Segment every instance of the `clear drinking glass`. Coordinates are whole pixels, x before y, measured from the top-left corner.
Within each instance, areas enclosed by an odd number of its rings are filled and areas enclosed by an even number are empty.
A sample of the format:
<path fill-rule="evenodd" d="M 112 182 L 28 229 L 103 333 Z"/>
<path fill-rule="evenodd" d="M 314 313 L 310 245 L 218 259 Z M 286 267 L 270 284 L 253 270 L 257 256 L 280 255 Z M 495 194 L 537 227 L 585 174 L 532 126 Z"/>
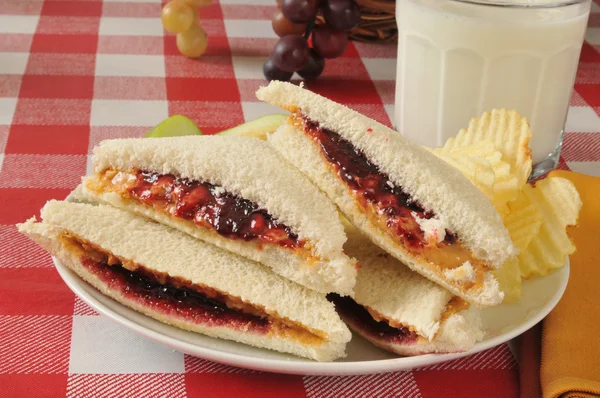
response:
<path fill-rule="evenodd" d="M 399 33 L 396 84 L 395 119 L 397 131 L 424 145 L 439 146 L 469 123 L 471 118 L 494 108 L 515 109 L 529 120 L 533 135 L 531 144 L 534 167 L 533 176 L 539 176 L 556 166 L 560 153 L 565 122 L 592 0 L 396 0 L 396 16 Z"/>

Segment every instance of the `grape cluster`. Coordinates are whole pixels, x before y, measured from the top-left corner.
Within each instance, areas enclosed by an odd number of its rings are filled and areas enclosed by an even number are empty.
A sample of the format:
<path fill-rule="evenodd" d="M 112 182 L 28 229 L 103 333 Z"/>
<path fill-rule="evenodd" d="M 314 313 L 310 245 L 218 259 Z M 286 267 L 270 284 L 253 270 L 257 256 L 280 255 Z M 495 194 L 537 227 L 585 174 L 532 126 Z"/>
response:
<path fill-rule="evenodd" d="M 208 43 L 207 34 L 200 25 L 198 19 L 198 8 L 209 6 L 213 0 L 172 0 L 163 7 L 161 17 L 164 28 L 171 33 L 177 34 L 176 41 L 177 47 L 182 54 L 190 58 L 196 58 L 201 56 L 206 50 Z"/>
<path fill-rule="evenodd" d="M 347 32 L 357 26 L 360 19 L 360 9 L 354 0 L 277 0 L 281 8 L 272 19 L 273 30 L 280 38 L 274 47 L 272 55 L 267 59 L 263 66 L 263 72 L 267 80 L 274 80 L 289 81 L 295 72 L 305 79 L 314 79 L 322 73 L 325 65 L 325 58 L 335 58 L 340 56 L 346 49 L 348 42 Z M 315 26 L 315 18 L 320 11 L 325 21 L 323 25 Z M 312 49 L 308 43 L 309 37 L 312 44 Z"/>

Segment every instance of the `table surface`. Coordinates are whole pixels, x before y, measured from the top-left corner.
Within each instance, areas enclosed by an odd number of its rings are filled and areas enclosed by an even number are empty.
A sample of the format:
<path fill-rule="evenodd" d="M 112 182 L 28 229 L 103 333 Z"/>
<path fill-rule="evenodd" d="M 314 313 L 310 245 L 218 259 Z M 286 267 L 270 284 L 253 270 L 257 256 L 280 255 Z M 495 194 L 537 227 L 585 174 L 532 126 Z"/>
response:
<path fill-rule="evenodd" d="M 169 115 L 182 113 L 194 119 L 205 133 L 213 133 L 278 110 L 255 99 L 254 91 L 264 83 L 261 67 L 276 41 L 269 20 L 275 10 L 275 0 L 224 0 L 201 11 L 201 24 L 209 35 L 209 48 L 201 60 L 191 61 L 178 54 L 174 36 L 162 30 L 160 19 L 161 0 L 80 0 L 0 0 L 0 384 L 6 396 L 278 396 L 343 397 L 358 396 L 471 396 L 474 391 L 504 398 L 518 394 L 518 368 L 506 345 L 444 365 L 408 372 L 352 377 L 311 377 L 273 375 L 237 369 L 209 362 L 166 349 L 117 326 L 79 301 L 60 280 L 47 254 L 16 232 L 15 224 L 37 214 L 47 199 L 64 198 L 89 170 L 90 149 L 104 138 L 138 137 Z M 394 101 L 395 46 L 351 43 L 342 57 L 328 62 L 323 76 L 308 87 L 389 125 Z M 600 176 L 600 0 L 594 1 L 567 123 L 561 167 Z"/>

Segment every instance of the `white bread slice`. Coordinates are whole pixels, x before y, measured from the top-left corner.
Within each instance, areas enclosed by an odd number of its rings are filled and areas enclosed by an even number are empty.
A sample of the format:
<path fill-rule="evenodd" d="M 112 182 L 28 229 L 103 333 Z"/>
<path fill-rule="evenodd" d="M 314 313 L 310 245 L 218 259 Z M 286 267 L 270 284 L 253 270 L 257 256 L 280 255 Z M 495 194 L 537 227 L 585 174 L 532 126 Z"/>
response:
<path fill-rule="evenodd" d="M 353 143 L 360 149 L 389 176 L 393 183 L 403 187 L 427 209 L 431 209 L 443 219 L 449 229 L 458 235 L 462 243 L 478 257 L 496 267 L 513 254 L 514 248 L 498 214 L 489 201 L 463 176 L 420 147 L 405 139 L 398 133 L 358 113 L 299 87 L 287 83 L 274 82 L 258 90 L 257 96 L 267 102 L 300 112 L 336 132 Z M 432 270 L 427 262 L 410 254 L 375 223 L 362 209 L 355 197 L 322 156 L 316 143 L 296 127 L 291 119 L 282 124 L 276 132 L 268 137 L 270 142 L 279 153 L 297 167 L 328 195 L 349 220 L 376 244 L 417 272 L 470 302 L 485 306 L 500 304 L 504 296 L 491 272 L 486 272 L 481 286 L 465 291 L 461 286 L 462 280 L 453 280 Z"/>
<path fill-rule="evenodd" d="M 290 227 L 299 238 L 308 241 L 313 257 L 308 260 L 292 250 L 275 245 L 262 244 L 262 250 L 257 249 L 257 242 L 228 239 L 208 229 L 199 227 L 190 222 L 163 214 L 147 206 L 112 193 L 103 194 L 84 189 L 84 199 L 100 201 L 150 218 L 178 229 L 193 236 L 266 265 L 284 277 L 323 293 L 334 292 L 344 295 L 351 294 L 356 274 L 355 261 L 344 254 L 342 248 L 346 238 L 335 209 L 327 197 L 314 186 L 305 176 L 279 156 L 266 142 L 250 138 L 209 136 L 144 139 L 106 140 L 94 149 L 93 162 L 97 171 L 112 168 L 127 170 L 134 168 L 153 171 L 211 183 L 222 187 L 227 191 L 258 204 L 278 221 Z M 91 176 L 83 184 L 97 177 Z"/>
<path fill-rule="evenodd" d="M 372 243 L 355 229 L 347 231 L 348 241 L 346 245 L 347 253 L 357 258 L 360 265 L 356 282 L 354 302 L 377 312 L 380 317 L 395 325 L 399 324 L 423 337 L 418 344 L 390 344 L 384 340 L 379 340 L 377 345 L 386 345 L 386 348 L 403 355 L 415 355 L 420 352 L 451 352 L 468 350 L 476 342 L 483 338 L 478 310 L 469 309 L 457 311 L 444 319 L 443 315 L 453 297 L 451 293 L 410 269 Z M 351 319 L 349 323 L 360 332 L 362 328 L 360 324 L 352 324 Z M 363 331 L 363 336 L 373 340 Z"/>
<path fill-rule="evenodd" d="M 51 201 L 42 210 L 43 223 L 35 223 L 33 219 L 19 226 L 19 230 L 44 247 L 89 283 L 105 294 L 128 306 L 156 319 L 185 329 L 215 337 L 229 339 L 256 346 L 294 354 L 322 361 L 328 361 L 345 356 L 345 346 L 352 335 L 336 313 L 333 306 L 320 294 L 289 281 L 272 272 L 264 266 L 200 241 L 173 229 L 109 206 Z M 296 339 L 276 337 L 221 327 L 187 322 L 163 315 L 125 299 L 111 290 L 101 281 L 81 266 L 80 260 L 62 245 L 57 237 L 65 231 L 93 244 L 118 257 L 128 259 L 149 269 L 183 279 L 195 284 L 212 288 L 250 304 L 278 318 L 290 320 L 308 330 L 327 336 L 321 345 L 304 345 Z"/>
<path fill-rule="evenodd" d="M 341 316 L 354 331 L 375 345 L 388 351 L 404 356 L 413 356 L 431 353 L 451 353 L 467 351 L 484 338 L 484 333 L 481 328 L 481 319 L 479 309 L 472 307 L 469 310 L 451 315 L 442 325 L 436 339 L 432 341 L 417 341 L 410 343 L 395 343 L 385 339 L 378 335 L 374 334 L 362 324 L 349 317 Z"/>
<path fill-rule="evenodd" d="M 359 267 L 353 299 L 359 304 L 370 308 L 389 320 L 402 325 L 414 331 L 421 336 L 431 341 L 439 330 L 441 317 L 453 296 L 450 292 L 413 271 L 372 243 L 365 237 L 357 233 L 348 233 L 349 240 L 346 245 L 346 252 L 358 260 Z"/>
<path fill-rule="evenodd" d="M 507 259 L 515 254 L 515 250 L 499 215 L 486 197 L 456 169 L 448 166 L 445 162 L 428 151 L 395 131 L 349 108 L 290 83 L 273 81 L 266 87 L 261 87 L 256 94 L 258 99 L 294 112 L 299 112 L 303 115 L 338 134 L 358 148 L 383 172 L 387 174 L 393 183 L 404 188 L 411 196 L 427 210 L 431 210 L 442 218 L 449 229 L 458 235 L 467 248 L 474 252 L 477 257 L 486 260 L 496 267 L 500 267 Z M 305 158 L 309 158 L 306 145 L 297 142 L 284 149 L 285 144 L 283 137 L 276 138 L 279 134 L 275 133 L 272 143 L 287 159 L 292 151 L 299 151 Z M 297 159 L 289 159 L 303 171 L 312 169 L 312 162 L 298 163 Z M 322 185 L 315 181 L 312 174 L 308 173 L 310 178 L 323 189 Z M 289 131 L 289 124 L 281 126 L 282 130 Z"/>

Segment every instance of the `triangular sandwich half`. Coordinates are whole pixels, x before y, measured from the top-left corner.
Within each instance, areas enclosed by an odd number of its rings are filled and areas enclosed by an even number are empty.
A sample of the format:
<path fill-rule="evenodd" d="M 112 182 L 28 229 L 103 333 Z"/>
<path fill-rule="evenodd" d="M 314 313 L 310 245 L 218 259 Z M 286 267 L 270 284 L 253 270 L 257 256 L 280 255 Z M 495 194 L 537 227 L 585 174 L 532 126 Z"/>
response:
<path fill-rule="evenodd" d="M 323 293 L 336 292 L 345 295 L 351 293 L 355 282 L 355 261 L 343 253 L 342 248 L 346 238 L 335 208 L 328 198 L 301 173 L 277 154 L 266 141 L 240 137 L 203 136 L 193 137 L 107 140 L 94 149 L 93 161 L 95 174 L 84 179 L 82 192 L 89 199 L 131 211 L 180 230 L 190 235 L 268 266 L 286 278 Z"/>
<path fill-rule="evenodd" d="M 446 353 L 467 351 L 477 342 L 483 339 L 484 335 L 482 328 L 479 309 L 408 268 L 393 257 L 379 248 L 361 234 L 348 232 L 347 252 L 359 260 L 359 268 L 354 298 L 337 296 L 332 294 L 330 296 L 343 320 L 355 331 L 368 340 L 380 347 L 400 355 L 409 356 L 427 353 Z"/>
<path fill-rule="evenodd" d="M 104 205 L 49 201 L 42 210 L 42 223 L 32 219 L 18 226 L 20 231 L 42 246 L 83 279 L 104 294 L 133 309 L 162 322 L 190 331 L 323 361 L 328 361 L 345 356 L 344 350 L 351 334 L 324 295 L 296 284 L 272 272 L 269 268 L 201 241 L 179 231 L 128 212 Z"/>
<path fill-rule="evenodd" d="M 266 87 L 259 88 L 257 98 L 291 111 L 291 117 L 268 139 L 275 149 L 311 179 L 338 207 L 349 220 L 376 244 L 414 270 L 468 301 L 481 305 L 494 305 L 502 302 L 503 294 L 490 271 L 499 267 L 516 252 L 500 217 L 488 199 L 458 171 L 430 152 L 383 125 L 353 110 L 290 83 L 272 82 Z"/>

